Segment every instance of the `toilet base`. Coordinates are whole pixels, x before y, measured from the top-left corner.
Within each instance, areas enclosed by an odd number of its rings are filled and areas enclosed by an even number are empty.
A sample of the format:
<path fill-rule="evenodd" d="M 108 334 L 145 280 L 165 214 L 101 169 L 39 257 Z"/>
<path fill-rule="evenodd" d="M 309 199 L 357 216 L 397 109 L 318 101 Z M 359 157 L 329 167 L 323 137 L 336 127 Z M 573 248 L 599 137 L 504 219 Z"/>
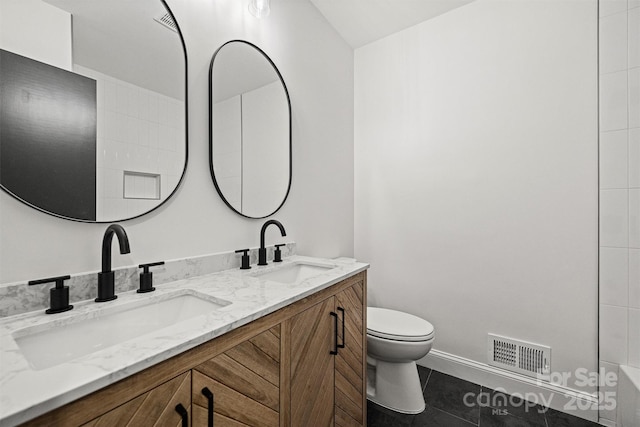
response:
<path fill-rule="evenodd" d="M 416 364 L 415 362 L 393 363 L 377 360 L 375 360 L 375 365 L 368 365 L 368 383 L 375 382 L 367 385 L 367 399 L 376 404 L 394 411 L 407 414 L 417 414 L 423 412 L 426 406 L 423 395 Z"/>

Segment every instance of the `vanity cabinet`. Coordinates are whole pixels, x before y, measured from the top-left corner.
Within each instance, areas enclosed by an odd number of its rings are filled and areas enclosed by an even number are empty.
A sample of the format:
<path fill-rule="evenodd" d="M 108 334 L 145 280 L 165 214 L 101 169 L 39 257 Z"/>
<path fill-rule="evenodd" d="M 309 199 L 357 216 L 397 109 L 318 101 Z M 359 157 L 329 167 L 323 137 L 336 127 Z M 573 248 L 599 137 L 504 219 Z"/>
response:
<path fill-rule="evenodd" d="M 330 353 L 335 345 L 334 320 L 331 315 L 334 309 L 334 298 L 332 297 L 291 318 L 291 362 L 290 366 L 291 378 L 291 426 L 330 426 L 334 417 L 334 356 Z"/>
<path fill-rule="evenodd" d="M 178 355 L 23 424 L 27 426 L 57 425 L 62 426 L 98 426 L 140 425 L 208 427 L 211 419 L 216 427 L 229 426 L 366 426 L 366 329 L 366 272 L 362 272 Z M 180 404 L 189 417 L 185 425 L 176 409 Z"/>
<path fill-rule="evenodd" d="M 364 425 L 366 405 L 364 398 L 365 378 L 364 317 L 364 283 L 358 283 L 290 318 L 291 348 L 291 426 L 360 426 Z"/>
<path fill-rule="evenodd" d="M 186 414 L 186 419 L 190 419 L 191 395 L 191 373 L 187 372 L 151 390 L 98 417 L 83 425 L 85 427 L 104 427 L 129 425 L 134 426 L 150 425 L 167 426 L 178 426 L 182 424 L 182 417 L 175 409 L 177 405 L 182 405 Z M 64 423 L 59 425 L 68 425 Z"/>
<path fill-rule="evenodd" d="M 215 426 L 233 425 L 239 423 L 269 427 L 277 427 L 279 423 L 280 393 L 280 326 L 278 325 L 202 363 L 192 370 L 193 426 L 207 426 L 212 413 Z"/>
<path fill-rule="evenodd" d="M 341 341 L 342 348 L 338 348 L 335 358 L 335 426 L 365 426 L 366 402 L 366 305 L 364 283 L 358 283 L 335 295 L 335 312 L 339 315 L 344 314 L 342 324 L 344 328 L 338 331 Z"/>

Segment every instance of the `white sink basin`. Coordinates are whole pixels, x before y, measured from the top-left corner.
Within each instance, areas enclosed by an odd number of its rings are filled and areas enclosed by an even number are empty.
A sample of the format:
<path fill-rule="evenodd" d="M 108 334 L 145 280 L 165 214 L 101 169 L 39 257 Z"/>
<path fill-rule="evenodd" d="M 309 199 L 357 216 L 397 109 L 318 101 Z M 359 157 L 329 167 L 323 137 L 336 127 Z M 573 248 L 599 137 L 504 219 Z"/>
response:
<path fill-rule="evenodd" d="M 22 353 L 35 370 L 45 369 L 104 349 L 147 334 L 151 334 L 185 320 L 214 311 L 231 303 L 189 290 L 177 292 L 150 297 L 148 301 L 138 301 L 110 307 L 96 311 L 95 315 L 88 319 L 84 315 L 70 321 L 55 321 L 42 325 L 33 326 L 13 332 L 13 337 Z"/>
<path fill-rule="evenodd" d="M 267 280 L 287 284 L 293 284 L 318 275 L 331 269 L 335 268 L 335 265 L 329 264 L 309 263 L 297 262 L 295 263 L 286 265 L 267 272 L 254 274 L 255 276 L 263 280 Z"/>

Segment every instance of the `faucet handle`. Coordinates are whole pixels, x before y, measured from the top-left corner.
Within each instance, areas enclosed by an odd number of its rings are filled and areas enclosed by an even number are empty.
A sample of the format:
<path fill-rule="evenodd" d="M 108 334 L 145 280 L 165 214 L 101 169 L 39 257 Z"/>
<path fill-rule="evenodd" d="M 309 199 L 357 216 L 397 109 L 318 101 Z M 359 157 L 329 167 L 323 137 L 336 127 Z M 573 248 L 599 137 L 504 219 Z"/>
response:
<path fill-rule="evenodd" d="M 282 246 L 286 246 L 286 244 L 277 244 L 275 245 L 274 258 L 273 262 L 282 262 L 282 255 L 280 247 Z"/>
<path fill-rule="evenodd" d="M 35 285 L 55 282 L 55 288 L 50 288 L 50 308 L 46 310 L 46 314 L 53 314 L 70 310 L 74 307 L 69 304 L 69 287 L 64 285 L 64 281 L 70 279 L 70 275 L 65 276 L 61 276 L 49 278 L 34 280 L 28 282 L 28 285 Z"/>
<path fill-rule="evenodd" d="M 153 286 L 153 277 L 152 272 L 150 272 L 148 268 L 156 266 L 163 265 L 165 264 L 164 260 L 159 262 L 149 263 L 145 264 L 141 264 L 138 266 L 144 270 L 140 275 L 140 287 L 137 291 L 137 293 L 145 293 L 154 291 L 155 289 Z"/>
<path fill-rule="evenodd" d="M 239 249 L 241 250 L 236 250 L 235 253 L 243 253 L 241 260 L 241 265 L 240 269 L 251 269 L 250 263 L 250 259 L 248 253 L 250 249 Z"/>

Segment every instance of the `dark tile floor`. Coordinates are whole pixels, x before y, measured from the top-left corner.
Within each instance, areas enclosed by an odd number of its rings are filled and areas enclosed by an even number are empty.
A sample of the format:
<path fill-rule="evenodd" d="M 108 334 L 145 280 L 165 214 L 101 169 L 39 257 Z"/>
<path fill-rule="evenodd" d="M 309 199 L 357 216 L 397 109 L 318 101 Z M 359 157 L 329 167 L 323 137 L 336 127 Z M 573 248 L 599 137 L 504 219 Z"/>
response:
<path fill-rule="evenodd" d="M 464 380 L 422 367 L 418 367 L 426 405 L 424 413 L 413 415 L 401 414 L 385 409 L 369 401 L 367 411 L 368 427 L 468 427 L 472 426 L 489 427 L 587 427 L 600 426 L 598 424 L 538 405 L 534 405 L 524 401 L 518 401 L 501 393 Z M 479 400 L 476 396 L 482 396 Z"/>

